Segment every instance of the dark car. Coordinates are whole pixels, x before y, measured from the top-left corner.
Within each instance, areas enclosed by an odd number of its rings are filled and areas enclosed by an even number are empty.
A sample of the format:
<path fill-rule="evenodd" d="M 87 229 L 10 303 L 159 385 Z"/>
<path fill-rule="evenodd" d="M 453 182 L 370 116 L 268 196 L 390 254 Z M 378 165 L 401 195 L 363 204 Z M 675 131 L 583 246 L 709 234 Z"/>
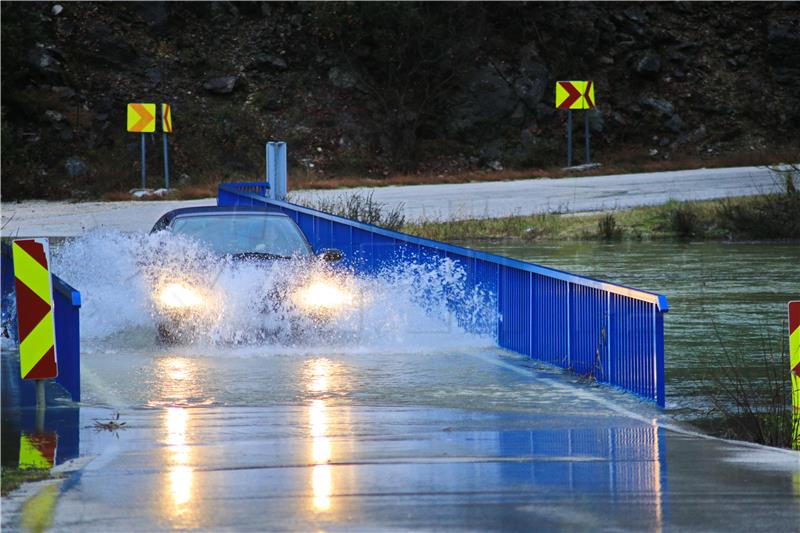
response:
<path fill-rule="evenodd" d="M 215 256 L 230 260 L 222 264 L 243 263 L 270 266 L 278 262 L 296 265 L 295 275 L 272 286 L 263 295 L 262 313 L 269 313 L 288 304 L 300 315 L 323 323 L 354 302 L 346 277 L 332 274 L 330 269 L 321 265 L 338 261 L 342 256 L 341 251 L 329 249 L 315 255 L 305 235 L 292 219 L 278 210 L 265 207 L 193 207 L 173 210 L 163 215 L 155 224 L 150 233 L 165 231 L 197 241 Z M 169 268 L 153 269 L 154 300 L 159 337 L 164 341 L 174 342 L 192 339 L 199 329 L 211 327 L 218 314 L 222 296 L 215 291 L 213 275 L 200 269 L 182 269 L 171 264 Z"/>

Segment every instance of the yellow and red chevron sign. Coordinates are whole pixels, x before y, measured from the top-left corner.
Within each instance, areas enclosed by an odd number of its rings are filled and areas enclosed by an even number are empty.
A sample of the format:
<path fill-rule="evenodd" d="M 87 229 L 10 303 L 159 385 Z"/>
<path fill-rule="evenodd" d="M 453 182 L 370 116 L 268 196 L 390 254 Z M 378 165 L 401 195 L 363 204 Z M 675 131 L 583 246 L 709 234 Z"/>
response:
<path fill-rule="evenodd" d="M 161 104 L 162 114 L 162 133 L 173 133 L 171 106 L 166 103 Z"/>
<path fill-rule="evenodd" d="M 21 378 L 26 379 L 52 379 L 58 376 L 55 334 L 55 326 L 51 276 L 49 270 L 49 251 L 48 240 L 40 238 L 15 240 L 12 245 L 12 252 L 15 281 Z"/>
<path fill-rule="evenodd" d="M 788 303 L 789 315 L 789 349 L 791 378 L 793 393 L 793 449 L 800 449 L 800 301 L 792 301 Z"/>
<path fill-rule="evenodd" d="M 793 301 L 789 303 L 789 322 L 790 344 L 790 365 L 793 374 L 800 378 L 800 301 Z"/>
<path fill-rule="evenodd" d="M 594 91 L 594 85 L 592 81 L 557 81 L 556 86 L 556 91 L 555 106 L 559 109 L 589 109 L 594 108 L 595 104 Z"/>
<path fill-rule="evenodd" d="M 156 108 L 155 104 L 149 103 L 129 103 L 127 107 L 127 131 L 132 132 L 155 132 L 156 119 Z"/>

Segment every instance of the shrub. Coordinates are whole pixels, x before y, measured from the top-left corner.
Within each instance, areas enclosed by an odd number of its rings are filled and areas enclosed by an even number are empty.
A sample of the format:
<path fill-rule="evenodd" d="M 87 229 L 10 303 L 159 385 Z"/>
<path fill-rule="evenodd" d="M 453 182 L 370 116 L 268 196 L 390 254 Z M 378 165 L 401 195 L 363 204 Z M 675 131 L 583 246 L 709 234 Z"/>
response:
<path fill-rule="evenodd" d="M 319 197 L 308 200 L 302 200 L 292 199 L 290 194 L 290 200 L 310 208 L 343 217 L 353 220 L 378 226 L 393 230 L 399 230 L 405 223 L 405 217 L 403 213 L 403 203 L 393 209 L 373 199 L 373 192 L 365 193 L 354 193 L 328 198 Z"/>
<path fill-rule="evenodd" d="M 688 239 L 697 235 L 700 231 L 700 219 L 694 207 L 688 203 L 682 203 L 668 212 L 669 224 L 672 231 L 681 239 Z"/>
<path fill-rule="evenodd" d="M 711 419 L 698 423 L 719 436 L 779 447 L 790 447 L 793 431 L 791 396 L 791 384 L 789 374 L 789 357 L 786 336 L 782 335 L 778 345 L 773 344 L 768 337 L 762 337 L 758 366 L 754 369 L 752 362 L 740 348 L 726 346 L 720 338 L 719 345 L 722 357 L 714 372 L 705 379 L 704 391 L 713 406 L 708 414 Z"/>
<path fill-rule="evenodd" d="M 613 240 L 621 238 L 622 234 L 622 229 L 618 226 L 616 218 L 613 213 L 606 213 L 598 222 L 598 233 L 600 237 L 606 240 Z"/>

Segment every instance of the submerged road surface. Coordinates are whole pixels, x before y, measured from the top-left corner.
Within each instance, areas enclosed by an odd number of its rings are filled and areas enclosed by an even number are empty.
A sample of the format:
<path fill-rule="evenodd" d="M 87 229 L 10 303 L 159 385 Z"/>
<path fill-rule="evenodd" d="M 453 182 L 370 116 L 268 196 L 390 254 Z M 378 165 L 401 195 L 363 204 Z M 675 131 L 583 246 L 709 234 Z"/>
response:
<path fill-rule="evenodd" d="M 499 217 L 557 211 L 564 212 L 593 211 L 659 204 L 671 199 L 694 200 L 761 194 L 780 187 L 780 178 L 766 167 L 728 168 L 554 179 L 538 179 L 497 182 L 346 189 L 327 191 L 299 191 L 294 196 L 306 200 L 344 196 L 355 193 L 372 193 L 375 200 L 391 207 L 402 206 L 407 220 L 412 221 L 420 219 L 435 220 Z M 184 201 L 87 202 L 77 203 L 33 201 L 2 204 L 2 236 L 75 236 L 86 230 L 102 227 L 124 231 L 147 231 L 161 214 L 178 207 L 216 204 L 215 199 Z"/>
<path fill-rule="evenodd" d="M 108 345 L 84 356 L 86 403 L 73 423 L 83 466 L 63 480 L 50 518 L 53 531 L 148 531 L 197 529 L 206 531 L 433 530 L 664 531 L 792 531 L 800 521 L 800 454 L 706 438 L 671 425 L 657 410 L 616 391 L 583 385 L 559 372 L 495 350 L 448 350 L 423 353 L 312 350 L 307 353 L 252 349 L 215 350 L 147 348 L 117 350 Z M 23 506 L 13 514 L 3 505 L 4 530 L 25 519 L 35 506 Z M 94 426 L 95 420 L 110 420 L 118 410 L 126 428 L 111 432 Z"/>

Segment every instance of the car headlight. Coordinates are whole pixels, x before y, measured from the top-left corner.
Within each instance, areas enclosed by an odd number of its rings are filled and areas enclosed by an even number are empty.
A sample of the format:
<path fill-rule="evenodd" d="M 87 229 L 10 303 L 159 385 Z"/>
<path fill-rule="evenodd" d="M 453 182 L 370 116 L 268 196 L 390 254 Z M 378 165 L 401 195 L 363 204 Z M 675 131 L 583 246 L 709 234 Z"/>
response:
<path fill-rule="evenodd" d="M 327 281 L 313 281 L 295 293 L 293 300 L 295 304 L 304 310 L 312 312 L 317 311 L 329 312 L 338 310 L 353 305 L 353 294 L 347 289 L 339 286 Z"/>
<path fill-rule="evenodd" d="M 168 283 L 159 291 L 158 300 L 163 307 L 178 309 L 182 309 L 196 307 L 203 303 L 203 297 L 196 290 L 179 283 Z"/>

